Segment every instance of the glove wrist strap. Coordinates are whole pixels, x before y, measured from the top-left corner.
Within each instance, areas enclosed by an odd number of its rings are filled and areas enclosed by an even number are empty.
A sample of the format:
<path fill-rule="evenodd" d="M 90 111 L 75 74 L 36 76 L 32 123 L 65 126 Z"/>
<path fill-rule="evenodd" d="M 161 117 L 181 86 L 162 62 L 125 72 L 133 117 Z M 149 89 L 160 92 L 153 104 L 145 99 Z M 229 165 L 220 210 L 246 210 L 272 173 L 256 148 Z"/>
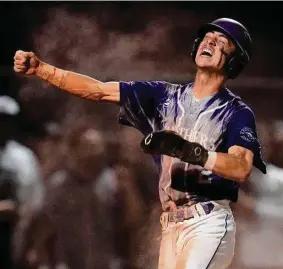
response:
<path fill-rule="evenodd" d="M 47 81 L 56 87 L 62 89 L 65 82 L 65 79 L 68 73 L 69 72 L 55 67 L 46 63 L 42 62 L 40 62 L 38 67 L 37 68 L 36 75 L 42 79 Z"/>
<path fill-rule="evenodd" d="M 212 171 L 215 165 L 217 158 L 217 153 L 215 152 L 208 152 L 208 157 L 206 162 L 204 166 L 205 169 L 209 171 Z"/>
<path fill-rule="evenodd" d="M 186 141 L 184 144 L 182 152 L 180 159 L 185 162 L 187 162 L 191 164 L 199 165 L 203 167 L 207 161 L 208 157 L 208 151 L 200 145 L 196 143 L 193 143 Z"/>

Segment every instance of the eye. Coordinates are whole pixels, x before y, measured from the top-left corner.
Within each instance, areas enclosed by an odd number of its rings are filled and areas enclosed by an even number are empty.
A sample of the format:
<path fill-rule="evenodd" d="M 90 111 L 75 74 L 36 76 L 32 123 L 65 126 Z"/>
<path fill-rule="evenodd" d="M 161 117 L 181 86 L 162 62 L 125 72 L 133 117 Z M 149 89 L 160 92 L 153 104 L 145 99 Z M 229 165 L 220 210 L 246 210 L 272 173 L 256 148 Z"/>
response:
<path fill-rule="evenodd" d="M 222 38 L 221 38 L 218 40 L 220 44 L 221 43 L 223 45 L 227 45 L 228 43 L 228 41 L 226 39 Z"/>
<path fill-rule="evenodd" d="M 206 34 L 204 38 L 205 39 L 212 38 L 211 34 Z"/>

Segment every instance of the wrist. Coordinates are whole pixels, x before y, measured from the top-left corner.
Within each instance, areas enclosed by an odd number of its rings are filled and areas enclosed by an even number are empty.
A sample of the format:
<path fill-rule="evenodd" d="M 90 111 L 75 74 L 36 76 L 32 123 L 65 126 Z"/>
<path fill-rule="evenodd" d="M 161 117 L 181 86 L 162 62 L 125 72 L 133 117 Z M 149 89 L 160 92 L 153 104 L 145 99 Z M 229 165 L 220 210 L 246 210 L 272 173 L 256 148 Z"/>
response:
<path fill-rule="evenodd" d="M 36 69 L 35 74 L 37 76 L 45 80 L 48 80 L 49 77 L 54 74 L 54 67 L 48 64 L 41 61 L 39 61 L 39 64 Z"/>
<path fill-rule="evenodd" d="M 65 78 L 68 72 L 64 70 L 60 69 L 48 64 L 41 61 L 40 61 L 35 73 L 36 75 L 37 76 L 42 79 L 47 81 L 53 85 L 59 88 L 62 88 L 65 82 Z"/>
<path fill-rule="evenodd" d="M 209 151 L 208 153 L 208 157 L 204 165 L 204 168 L 207 170 L 212 171 L 216 163 L 217 158 L 217 154 L 218 153 Z"/>

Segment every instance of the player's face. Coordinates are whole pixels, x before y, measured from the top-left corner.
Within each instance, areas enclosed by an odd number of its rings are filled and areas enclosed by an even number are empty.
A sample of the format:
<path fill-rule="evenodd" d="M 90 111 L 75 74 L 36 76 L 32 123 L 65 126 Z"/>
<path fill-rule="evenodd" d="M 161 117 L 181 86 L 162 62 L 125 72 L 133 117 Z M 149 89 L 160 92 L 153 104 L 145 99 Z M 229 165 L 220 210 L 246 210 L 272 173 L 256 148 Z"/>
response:
<path fill-rule="evenodd" d="M 199 46 L 196 56 L 196 64 L 199 68 L 208 70 L 211 72 L 220 71 L 223 69 L 225 62 L 227 58 L 235 49 L 235 45 L 221 32 L 214 31 L 212 32 L 208 32 L 203 39 Z"/>

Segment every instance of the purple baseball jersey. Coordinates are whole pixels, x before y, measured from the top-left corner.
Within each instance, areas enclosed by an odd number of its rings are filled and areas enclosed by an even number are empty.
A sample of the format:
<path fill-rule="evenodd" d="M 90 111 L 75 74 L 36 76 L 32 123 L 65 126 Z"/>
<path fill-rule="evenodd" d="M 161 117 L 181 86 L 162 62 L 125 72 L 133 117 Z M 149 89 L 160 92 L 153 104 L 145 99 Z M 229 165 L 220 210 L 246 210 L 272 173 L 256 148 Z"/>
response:
<path fill-rule="evenodd" d="M 241 146 L 250 150 L 254 153 L 254 166 L 266 174 L 266 168 L 261 156 L 261 150 L 257 136 L 254 113 L 241 99 L 226 88 L 222 88 L 219 92 L 201 100 L 197 100 L 192 93 L 192 83 L 181 85 L 161 81 L 143 82 L 135 82 L 120 82 L 120 108 L 119 122 L 137 129 L 145 135 L 151 132 L 161 130 L 173 130 L 180 134 L 186 140 L 199 143 L 205 148 L 210 151 L 227 153 L 229 148 L 234 145 Z M 159 194 L 163 209 L 167 211 L 170 200 L 174 201 L 177 205 L 192 204 L 202 201 L 226 199 L 237 202 L 239 183 L 229 179 L 225 179 L 201 167 L 183 162 L 177 158 L 161 155 L 163 156 L 153 156 L 160 170 Z"/>

